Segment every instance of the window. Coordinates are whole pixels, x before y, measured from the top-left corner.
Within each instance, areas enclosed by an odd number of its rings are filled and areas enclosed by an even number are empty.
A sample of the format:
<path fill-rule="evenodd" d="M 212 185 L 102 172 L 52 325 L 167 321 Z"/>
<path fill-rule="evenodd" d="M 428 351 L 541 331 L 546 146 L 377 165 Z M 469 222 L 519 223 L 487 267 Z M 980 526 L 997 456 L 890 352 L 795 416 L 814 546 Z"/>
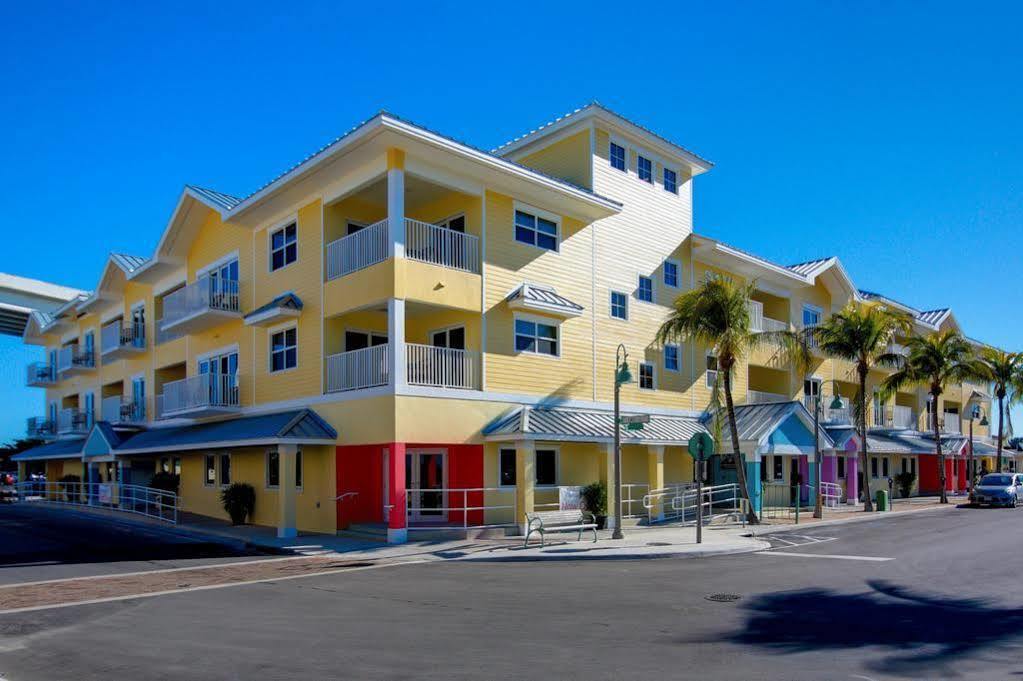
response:
<path fill-rule="evenodd" d="M 647 362 L 643 362 L 639 364 L 639 389 L 654 390 L 655 388 L 655 383 L 654 364 Z"/>
<path fill-rule="evenodd" d="M 525 319 L 515 319 L 515 346 L 516 352 L 527 352 L 552 356 L 558 356 L 558 348 L 557 327 L 551 324 Z"/>
<path fill-rule="evenodd" d="M 871 457 L 871 478 L 877 478 L 879 472 L 878 457 Z"/>
<path fill-rule="evenodd" d="M 170 459 L 167 457 L 162 457 L 159 462 L 159 471 L 166 473 L 170 471 Z"/>
<path fill-rule="evenodd" d="M 676 172 L 667 168 L 663 168 L 663 185 L 665 190 L 676 195 L 678 193 L 677 180 L 677 176 Z"/>
<path fill-rule="evenodd" d="M 814 327 L 820 324 L 822 315 L 822 311 L 818 308 L 810 306 L 804 306 L 803 311 L 803 324 L 804 328 Z"/>
<path fill-rule="evenodd" d="M 713 355 L 707 355 L 706 360 L 706 386 L 709 388 L 713 388 L 716 383 L 717 379 L 718 368 L 717 357 Z"/>
<path fill-rule="evenodd" d="M 514 486 L 516 483 L 516 450 L 512 448 L 501 448 L 499 454 L 499 484 L 502 486 Z"/>
<path fill-rule="evenodd" d="M 552 251 L 558 251 L 558 226 L 555 221 L 519 210 L 515 210 L 515 237 L 516 241 Z"/>
<path fill-rule="evenodd" d="M 611 141 L 609 154 L 611 167 L 621 171 L 626 171 L 626 152 L 624 147 L 612 142 Z"/>
<path fill-rule="evenodd" d="M 627 297 L 624 293 L 612 291 L 610 294 L 610 313 L 611 317 L 624 320 L 628 320 Z"/>
<path fill-rule="evenodd" d="M 665 345 L 663 350 L 664 360 L 664 370 L 675 372 L 680 371 L 681 362 L 680 357 L 680 347 L 677 345 Z"/>
<path fill-rule="evenodd" d="M 535 460 L 536 486 L 553 486 L 557 484 L 557 454 L 556 450 L 550 449 L 535 449 Z"/>
<path fill-rule="evenodd" d="M 266 487 L 271 488 L 275 488 L 279 486 L 280 480 L 280 465 L 278 450 L 274 449 L 268 451 L 266 455 Z"/>
<path fill-rule="evenodd" d="M 230 454 L 222 454 L 219 456 L 220 470 L 220 486 L 226 486 L 231 484 L 231 459 Z"/>
<path fill-rule="evenodd" d="M 890 459 L 886 457 L 882 459 L 882 476 L 886 478 L 890 476 Z"/>
<path fill-rule="evenodd" d="M 271 334 L 271 372 L 277 372 L 297 367 L 297 327 L 287 329 Z"/>
<path fill-rule="evenodd" d="M 652 162 L 648 159 L 642 156 L 637 156 L 637 171 L 639 179 L 652 184 L 653 182 Z"/>
<path fill-rule="evenodd" d="M 653 280 L 649 277 L 640 275 L 638 280 L 637 297 L 642 301 L 652 303 L 654 299 L 653 294 Z"/>
<path fill-rule="evenodd" d="M 458 214 L 434 223 L 438 226 L 459 233 L 465 233 L 466 222 L 464 214 Z"/>
<path fill-rule="evenodd" d="M 302 450 L 296 450 L 295 469 L 295 482 L 296 488 L 302 489 Z"/>
<path fill-rule="evenodd" d="M 837 459 L 837 473 L 839 478 L 846 478 L 846 461 L 845 457 L 839 456 Z"/>
<path fill-rule="evenodd" d="M 297 260 L 297 223 L 291 223 L 286 226 L 271 233 L 270 238 L 271 255 L 270 260 L 270 270 L 275 271 L 281 269 Z"/>
<path fill-rule="evenodd" d="M 901 472 L 904 474 L 909 472 L 909 459 L 902 457 L 901 462 Z"/>
<path fill-rule="evenodd" d="M 804 379 L 804 396 L 810 398 L 818 398 L 821 393 L 821 380 L 814 378 Z"/>
<path fill-rule="evenodd" d="M 345 351 L 349 351 L 363 349 L 383 345 L 388 343 L 387 335 L 368 332 L 345 330 Z"/>
<path fill-rule="evenodd" d="M 216 482 L 216 469 L 215 456 L 208 454 L 204 456 L 205 472 L 204 482 L 205 486 L 213 486 Z"/>
<path fill-rule="evenodd" d="M 784 475 L 783 470 L 783 460 L 781 456 L 774 455 L 773 460 L 773 472 L 772 470 L 774 480 L 783 480 Z"/>
<path fill-rule="evenodd" d="M 910 459 L 910 472 L 914 475 L 916 475 L 916 460 L 917 459 L 914 458 Z"/>
<path fill-rule="evenodd" d="M 679 262 L 672 260 L 666 260 L 663 269 L 663 275 L 664 285 L 673 288 L 679 288 Z"/>
<path fill-rule="evenodd" d="M 181 457 L 174 457 L 172 460 L 172 467 L 174 475 L 181 475 Z"/>

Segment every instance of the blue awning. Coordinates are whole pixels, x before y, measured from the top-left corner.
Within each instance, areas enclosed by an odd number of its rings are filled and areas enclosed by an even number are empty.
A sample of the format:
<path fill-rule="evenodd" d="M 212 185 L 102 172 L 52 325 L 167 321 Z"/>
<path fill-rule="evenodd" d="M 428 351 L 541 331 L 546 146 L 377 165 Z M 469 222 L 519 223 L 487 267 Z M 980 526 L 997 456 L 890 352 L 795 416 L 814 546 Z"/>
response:
<path fill-rule="evenodd" d="M 79 438 L 64 440 L 59 440 L 28 449 L 12 456 L 11 461 L 28 461 L 54 459 L 76 458 L 81 457 L 84 439 Z"/>

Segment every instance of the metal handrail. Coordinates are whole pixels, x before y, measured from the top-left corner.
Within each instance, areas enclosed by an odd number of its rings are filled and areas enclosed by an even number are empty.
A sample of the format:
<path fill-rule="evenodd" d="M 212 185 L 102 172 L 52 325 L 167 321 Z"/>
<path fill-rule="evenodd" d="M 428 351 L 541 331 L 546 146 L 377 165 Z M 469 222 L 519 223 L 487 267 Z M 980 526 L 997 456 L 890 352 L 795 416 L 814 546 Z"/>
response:
<path fill-rule="evenodd" d="M 22 481 L 15 485 L 15 501 L 23 503 L 45 503 L 66 506 L 88 506 L 141 515 L 174 524 L 178 523 L 179 495 L 165 490 L 116 482 L 104 483 L 82 482 L 44 482 Z"/>
<path fill-rule="evenodd" d="M 412 527 L 412 517 L 413 511 L 422 508 L 413 506 L 413 499 L 418 495 L 424 493 L 441 494 L 444 506 L 430 507 L 428 510 L 444 514 L 453 511 L 462 513 L 462 529 L 482 529 L 517 526 L 518 517 L 517 510 L 517 496 L 514 488 L 500 487 L 477 487 L 473 488 L 405 488 L 406 527 L 408 531 L 438 529 L 436 524 L 423 527 Z M 512 521 L 507 523 L 485 523 L 487 511 L 503 511 L 512 510 Z M 488 492 L 512 494 L 512 504 L 486 504 L 485 499 Z M 484 523 L 470 525 L 468 521 L 468 514 L 474 511 L 483 511 L 484 517 Z M 468 500 L 469 494 L 483 494 L 484 504 L 477 506 L 470 506 Z M 452 506 L 448 504 L 452 494 L 457 495 L 462 494 L 462 506 Z"/>

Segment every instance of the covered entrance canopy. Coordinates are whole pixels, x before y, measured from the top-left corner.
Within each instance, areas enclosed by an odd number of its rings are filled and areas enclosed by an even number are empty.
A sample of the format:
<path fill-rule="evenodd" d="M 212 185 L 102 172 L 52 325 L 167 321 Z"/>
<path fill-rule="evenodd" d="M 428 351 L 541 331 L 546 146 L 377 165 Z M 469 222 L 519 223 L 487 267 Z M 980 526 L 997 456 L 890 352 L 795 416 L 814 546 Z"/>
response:
<path fill-rule="evenodd" d="M 572 441 L 610 443 L 614 438 L 614 416 L 612 411 L 588 410 L 556 407 L 522 406 L 499 418 L 483 429 L 483 434 L 488 440 L 499 441 L 530 439 L 549 441 Z M 649 415 L 649 421 L 640 428 L 632 431 L 620 425 L 620 439 L 623 444 L 646 444 L 685 445 L 695 433 L 708 431 L 698 418 L 681 416 Z"/>

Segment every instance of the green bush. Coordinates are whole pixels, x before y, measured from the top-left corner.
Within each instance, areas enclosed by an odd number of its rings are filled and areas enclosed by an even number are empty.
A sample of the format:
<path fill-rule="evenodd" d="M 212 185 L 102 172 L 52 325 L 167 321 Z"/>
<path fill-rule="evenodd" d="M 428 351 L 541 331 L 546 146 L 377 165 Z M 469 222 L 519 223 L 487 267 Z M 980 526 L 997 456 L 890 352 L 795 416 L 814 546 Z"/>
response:
<path fill-rule="evenodd" d="M 893 477 L 899 488 L 899 491 L 902 498 L 907 498 L 910 496 L 913 484 L 916 478 L 915 474 L 911 472 L 902 472 Z"/>
<path fill-rule="evenodd" d="M 585 509 L 597 517 L 607 517 L 607 491 L 606 484 L 602 481 L 597 481 L 583 487 L 581 491 L 581 496 Z"/>
<path fill-rule="evenodd" d="M 81 476 L 73 474 L 69 474 L 62 476 L 59 480 L 60 483 L 64 483 L 63 489 L 68 503 L 78 503 L 81 496 Z"/>
<path fill-rule="evenodd" d="M 255 490 L 251 484 L 235 482 L 221 492 L 221 502 L 225 510 L 229 515 L 233 525 L 239 525 L 244 524 L 247 518 L 253 515 L 255 503 Z"/>

